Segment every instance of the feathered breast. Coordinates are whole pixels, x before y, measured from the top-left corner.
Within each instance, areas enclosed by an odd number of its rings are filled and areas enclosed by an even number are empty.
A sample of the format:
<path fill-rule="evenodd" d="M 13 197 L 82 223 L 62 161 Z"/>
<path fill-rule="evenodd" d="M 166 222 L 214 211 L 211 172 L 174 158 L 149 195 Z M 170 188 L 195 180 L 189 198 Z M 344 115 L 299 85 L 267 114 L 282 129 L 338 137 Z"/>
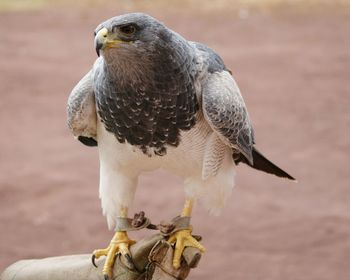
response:
<path fill-rule="evenodd" d="M 136 80 L 120 70 L 112 73 L 106 65 L 102 64 L 95 75 L 95 91 L 98 113 L 107 131 L 112 132 L 120 143 L 126 142 L 138 147 L 145 153 L 149 154 L 150 149 L 157 155 L 165 155 L 167 145 L 176 146 L 180 143 L 180 131 L 190 129 L 196 122 L 195 115 L 199 108 L 196 96 L 194 82 L 196 77 L 194 68 L 195 64 L 194 57 L 188 51 L 176 52 L 170 50 L 166 52 L 162 52 L 152 59 L 153 63 L 144 71 L 132 70 L 139 76 Z"/>

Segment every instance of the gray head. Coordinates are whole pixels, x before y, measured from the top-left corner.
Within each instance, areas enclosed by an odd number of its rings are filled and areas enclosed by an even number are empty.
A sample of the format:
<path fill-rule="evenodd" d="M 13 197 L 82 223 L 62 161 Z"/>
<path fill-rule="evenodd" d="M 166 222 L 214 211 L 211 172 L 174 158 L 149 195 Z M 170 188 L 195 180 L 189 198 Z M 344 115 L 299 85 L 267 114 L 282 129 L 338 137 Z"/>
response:
<path fill-rule="evenodd" d="M 158 48 L 165 45 L 170 41 L 173 34 L 170 30 L 157 20 L 150 16 L 142 13 L 132 13 L 114 17 L 100 24 L 95 30 L 95 47 L 98 54 L 103 56 L 108 61 L 117 59 L 119 60 L 124 58 L 130 60 L 130 56 L 136 56 L 141 59 L 144 55 L 148 56 Z"/>

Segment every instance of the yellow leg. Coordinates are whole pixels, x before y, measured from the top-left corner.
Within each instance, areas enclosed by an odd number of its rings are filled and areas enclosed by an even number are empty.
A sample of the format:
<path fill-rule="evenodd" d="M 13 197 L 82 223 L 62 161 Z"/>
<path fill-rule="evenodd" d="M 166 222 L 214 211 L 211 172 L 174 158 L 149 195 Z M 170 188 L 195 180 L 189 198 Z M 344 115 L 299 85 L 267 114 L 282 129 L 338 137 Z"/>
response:
<path fill-rule="evenodd" d="M 180 267 L 181 263 L 181 258 L 183 251 L 185 247 L 194 247 L 198 249 L 202 252 L 204 252 L 205 248 L 191 235 L 192 231 L 192 229 L 183 229 L 185 230 L 180 230 L 172 234 L 169 238 L 168 242 L 172 244 L 175 243 L 175 247 L 173 260 L 173 264 L 174 268 L 178 269 Z M 191 198 L 187 198 L 189 199 L 186 199 L 184 207 L 182 212 L 181 217 L 191 217 L 192 210 L 194 202 L 195 201 Z"/>
<path fill-rule="evenodd" d="M 95 265 L 95 260 L 102 256 L 107 256 L 103 268 L 103 274 L 105 279 L 112 279 L 113 275 L 113 268 L 115 260 L 116 254 L 119 253 L 126 257 L 127 261 L 131 261 L 131 256 L 129 251 L 129 247 L 136 242 L 134 240 L 130 240 L 128 236 L 126 231 L 117 231 L 113 237 L 108 247 L 104 249 L 98 249 L 93 252 L 92 257 L 93 264 Z M 120 217 L 127 217 L 128 209 L 124 207 L 120 209 Z"/>
<path fill-rule="evenodd" d="M 191 198 L 187 198 L 185 201 L 184 207 L 182 212 L 181 217 L 191 217 L 193 207 L 194 203 L 194 200 Z"/>

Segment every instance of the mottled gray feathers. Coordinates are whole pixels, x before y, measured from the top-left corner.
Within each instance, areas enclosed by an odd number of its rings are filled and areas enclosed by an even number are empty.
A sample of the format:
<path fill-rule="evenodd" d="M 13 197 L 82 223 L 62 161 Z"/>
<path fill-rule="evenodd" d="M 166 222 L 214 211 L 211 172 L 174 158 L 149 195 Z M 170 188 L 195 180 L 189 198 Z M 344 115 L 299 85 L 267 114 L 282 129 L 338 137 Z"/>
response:
<path fill-rule="evenodd" d="M 204 61 L 207 65 L 207 70 L 209 73 L 220 72 L 227 69 L 223 61 L 219 55 L 210 48 L 200 43 L 196 42 L 191 42 L 205 57 L 204 56 L 205 61 Z"/>
<path fill-rule="evenodd" d="M 201 43 L 191 42 L 198 49 L 204 65 L 207 71 L 205 82 L 202 93 L 203 107 L 204 114 L 208 122 L 221 139 L 224 142 L 232 148 L 234 157 L 239 157 L 242 155 L 247 159 L 249 163 L 253 164 L 252 148 L 254 143 L 254 132 L 242 97 L 240 93 L 239 89 L 231 75 L 231 71 L 227 69 L 221 57 L 211 49 Z"/>
<path fill-rule="evenodd" d="M 150 148 L 158 155 L 166 154 L 166 145 L 177 146 L 180 141 L 180 130 L 189 130 L 196 122 L 195 115 L 199 108 L 194 85 L 196 77 L 194 51 L 184 39 L 163 26 L 159 24 L 158 31 L 152 30 L 155 36 L 150 44 L 143 43 L 143 49 L 137 48 L 133 49 L 133 53 L 129 55 L 129 64 L 123 69 L 122 61 L 115 61 L 115 65 L 109 65 L 103 62 L 96 71 L 94 87 L 98 111 L 99 115 L 107 130 L 113 133 L 120 143 L 127 142 L 140 148 L 143 152 L 148 153 Z M 138 61 L 132 60 L 138 55 Z"/>
<path fill-rule="evenodd" d="M 96 138 L 96 126 L 97 122 L 96 111 L 95 98 L 93 90 L 93 86 L 92 71 L 88 72 L 74 88 L 71 93 L 68 100 L 67 109 L 67 120 L 68 126 L 76 137 L 80 136 L 90 138 Z"/>
<path fill-rule="evenodd" d="M 218 133 L 222 140 L 232 147 L 236 152 L 240 152 L 247 158 L 250 163 L 253 163 L 252 150 L 254 142 L 254 136 L 251 124 L 243 99 L 237 86 L 230 74 L 226 71 L 221 72 L 217 72 L 210 75 L 203 90 L 203 109 L 205 117 L 213 129 Z"/>

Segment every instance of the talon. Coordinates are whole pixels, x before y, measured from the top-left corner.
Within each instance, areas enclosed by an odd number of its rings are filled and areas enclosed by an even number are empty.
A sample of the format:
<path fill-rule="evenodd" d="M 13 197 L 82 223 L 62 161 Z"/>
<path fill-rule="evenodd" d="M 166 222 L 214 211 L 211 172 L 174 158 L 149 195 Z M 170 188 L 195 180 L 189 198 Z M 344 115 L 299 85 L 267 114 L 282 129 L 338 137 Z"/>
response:
<path fill-rule="evenodd" d="M 125 259 L 127 260 L 128 264 L 130 267 L 130 268 L 135 270 L 136 268 L 132 258 L 130 254 L 128 253 L 124 255 Z"/>
<path fill-rule="evenodd" d="M 189 229 L 183 229 L 185 230 L 180 230 L 174 233 L 169 237 L 168 242 L 175 245 L 173 261 L 173 267 L 176 269 L 180 268 L 181 264 L 181 259 L 183 251 L 185 247 L 193 247 L 199 249 L 202 253 L 203 251 L 204 253 L 205 249 L 191 234 L 191 230 Z"/>
<path fill-rule="evenodd" d="M 125 256 L 125 258 L 130 265 L 133 269 L 135 266 L 129 253 L 129 246 L 135 243 L 135 241 L 129 239 L 125 231 L 119 231 L 115 233 L 115 234 L 109 245 L 106 249 L 95 250 L 92 254 L 92 258 L 91 259 L 94 266 L 97 267 L 95 260 L 102 256 L 106 256 L 102 271 L 104 276 L 104 280 L 111 280 L 113 276 L 113 269 L 116 257 L 117 254 L 121 254 Z"/>
<path fill-rule="evenodd" d="M 193 235 L 193 236 L 197 241 L 201 241 L 202 239 L 202 237 L 198 235 Z"/>
<path fill-rule="evenodd" d="M 93 265 L 97 268 L 98 268 L 98 267 L 95 262 L 96 257 L 93 253 L 91 260 Z"/>

